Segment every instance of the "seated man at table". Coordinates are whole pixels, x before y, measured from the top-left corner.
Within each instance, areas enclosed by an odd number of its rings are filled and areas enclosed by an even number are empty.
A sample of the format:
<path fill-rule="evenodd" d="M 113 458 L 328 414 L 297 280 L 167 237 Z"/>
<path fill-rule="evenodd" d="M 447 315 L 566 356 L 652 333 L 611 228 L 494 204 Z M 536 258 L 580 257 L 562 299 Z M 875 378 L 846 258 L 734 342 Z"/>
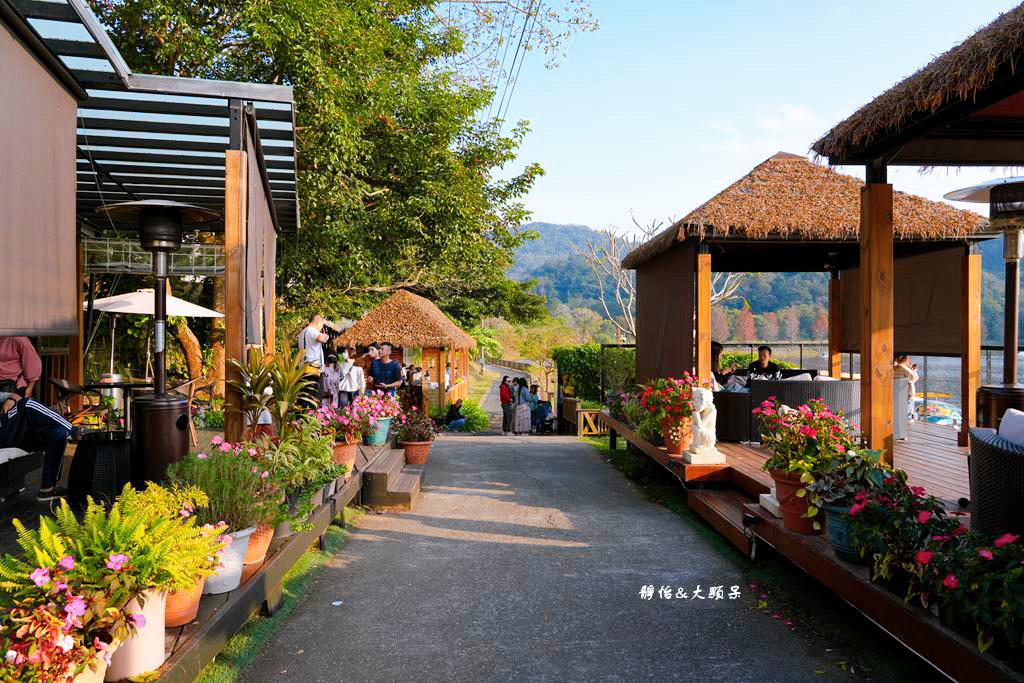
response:
<path fill-rule="evenodd" d="M 748 376 L 749 380 L 778 380 L 782 379 L 782 375 L 781 370 L 778 365 L 771 360 L 772 350 L 768 345 L 763 345 L 758 348 L 758 359 L 752 362 L 748 367 Z"/>
<path fill-rule="evenodd" d="M 44 459 L 41 484 L 37 497 L 38 501 L 45 502 L 66 496 L 67 491 L 58 487 L 65 448 L 72 433 L 72 425 L 60 415 L 31 398 L 24 398 L 12 393 L 0 393 L 0 448 L 18 448 L 30 452 L 44 450 Z"/>

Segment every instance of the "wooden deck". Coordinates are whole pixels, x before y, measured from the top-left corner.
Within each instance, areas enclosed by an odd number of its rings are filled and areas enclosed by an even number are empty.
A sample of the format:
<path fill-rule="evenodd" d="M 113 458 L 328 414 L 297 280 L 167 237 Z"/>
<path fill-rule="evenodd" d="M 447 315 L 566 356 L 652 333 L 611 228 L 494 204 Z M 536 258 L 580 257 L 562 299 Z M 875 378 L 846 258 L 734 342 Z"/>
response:
<path fill-rule="evenodd" d="M 907 440 L 897 441 L 894 447 L 894 465 L 907 473 L 909 484 L 923 487 L 928 494 L 934 495 L 949 504 L 955 505 L 960 498 L 969 498 L 969 484 L 967 464 L 968 449 L 957 446 L 956 433 L 951 427 L 915 422 L 910 425 Z M 760 468 L 769 455 L 759 444 L 720 443 L 716 445 L 727 457 L 729 467 L 767 486 L 771 486 L 771 477 Z"/>

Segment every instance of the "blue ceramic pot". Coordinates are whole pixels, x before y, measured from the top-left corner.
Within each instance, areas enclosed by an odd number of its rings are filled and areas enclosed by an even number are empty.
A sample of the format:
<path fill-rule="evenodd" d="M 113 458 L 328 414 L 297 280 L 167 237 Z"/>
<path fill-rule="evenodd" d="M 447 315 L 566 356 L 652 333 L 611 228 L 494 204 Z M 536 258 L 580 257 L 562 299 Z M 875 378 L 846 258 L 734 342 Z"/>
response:
<path fill-rule="evenodd" d="M 392 417 L 384 418 L 378 420 L 375 431 L 364 439 L 364 444 L 371 446 L 380 446 L 386 444 L 392 419 Z"/>

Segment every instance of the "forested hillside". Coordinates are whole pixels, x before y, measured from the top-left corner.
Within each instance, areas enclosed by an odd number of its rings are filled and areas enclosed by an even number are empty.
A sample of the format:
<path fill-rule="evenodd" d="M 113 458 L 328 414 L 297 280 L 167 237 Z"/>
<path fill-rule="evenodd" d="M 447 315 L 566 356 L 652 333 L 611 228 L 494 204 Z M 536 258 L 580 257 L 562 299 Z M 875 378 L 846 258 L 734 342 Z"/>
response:
<path fill-rule="evenodd" d="M 736 299 L 716 308 L 713 323 L 715 336 L 729 340 L 768 339 L 820 339 L 827 328 L 827 276 L 823 273 L 759 273 L 746 276 Z M 587 239 L 601 241 L 602 233 L 585 226 L 535 222 L 526 227 L 538 233 L 538 238 L 527 242 L 515 250 L 516 265 L 507 272 L 510 278 L 521 281 L 535 280 L 534 291 L 547 299 L 549 311 L 583 308 L 602 313 L 597 283 L 587 261 L 576 252 L 575 245 L 585 245 Z M 1002 238 L 982 243 L 983 277 L 983 335 L 985 343 L 999 343 L 1002 337 L 1003 289 Z"/>

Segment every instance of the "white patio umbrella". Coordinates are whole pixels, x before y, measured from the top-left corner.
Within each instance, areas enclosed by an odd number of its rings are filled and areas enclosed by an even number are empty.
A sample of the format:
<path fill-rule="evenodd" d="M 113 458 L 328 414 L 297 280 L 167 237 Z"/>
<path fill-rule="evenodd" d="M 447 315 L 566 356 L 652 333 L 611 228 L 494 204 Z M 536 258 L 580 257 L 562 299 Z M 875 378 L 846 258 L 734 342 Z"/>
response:
<path fill-rule="evenodd" d="M 154 290 L 150 288 L 93 300 L 93 310 L 114 314 L 154 315 Z M 197 317 L 224 317 L 221 313 L 200 306 L 168 294 L 166 298 L 166 316 Z M 113 374 L 114 344 L 116 317 L 112 318 L 111 341 L 110 372 Z M 89 304 L 85 303 L 82 308 L 87 308 Z"/>

